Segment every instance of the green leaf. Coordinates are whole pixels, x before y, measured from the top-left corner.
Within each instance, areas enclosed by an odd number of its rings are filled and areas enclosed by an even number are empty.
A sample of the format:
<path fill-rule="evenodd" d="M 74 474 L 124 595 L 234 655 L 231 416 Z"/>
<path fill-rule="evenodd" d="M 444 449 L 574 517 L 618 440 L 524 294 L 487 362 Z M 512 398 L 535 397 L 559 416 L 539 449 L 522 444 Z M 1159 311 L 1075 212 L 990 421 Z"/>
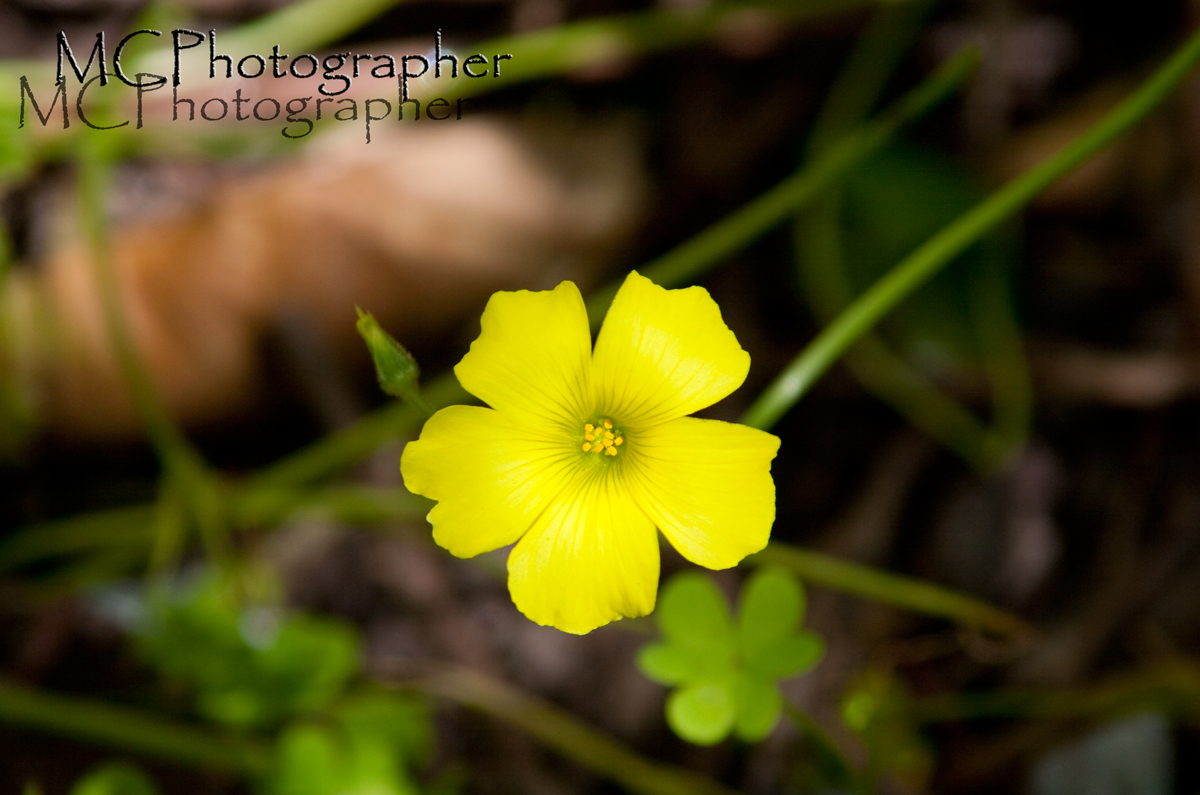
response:
<path fill-rule="evenodd" d="M 137 767 L 125 762 L 109 762 L 91 771 L 78 781 L 70 791 L 70 795 L 158 795 L 158 791 L 151 779 Z"/>
<path fill-rule="evenodd" d="M 803 591 L 796 577 L 782 568 L 759 569 L 751 576 L 742 589 L 739 631 L 740 648 L 743 659 L 752 660 L 765 649 L 792 635 L 799 625 L 803 617 L 805 606 Z"/>
<path fill-rule="evenodd" d="M 825 646 L 823 639 L 815 633 L 805 631 L 795 635 L 781 639 L 760 649 L 754 656 L 746 660 L 747 667 L 762 676 L 772 680 L 795 676 L 808 670 L 817 664 L 824 654 Z"/>
<path fill-rule="evenodd" d="M 419 369 L 416 361 L 407 350 L 382 328 L 370 313 L 356 307 L 358 314 L 357 329 L 365 341 L 374 361 L 377 376 L 380 386 L 387 394 L 407 400 L 412 400 L 419 392 L 418 385 Z"/>
<path fill-rule="evenodd" d="M 728 677 L 723 679 L 700 682 L 676 690 L 667 700 L 666 713 L 668 724 L 679 737 L 698 745 L 713 745 L 724 739 L 733 727 L 736 709 L 733 678 Z"/>
<path fill-rule="evenodd" d="M 641 671 L 651 680 L 664 685 L 678 685 L 695 678 L 703 670 L 695 651 L 668 642 L 659 642 L 642 647 L 638 654 L 637 663 Z"/>
<path fill-rule="evenodd" d="M 734 730 L 737 737 L 744 742 L 753 743 L 763 740 L 772 732 L 778 722 L 782 709 L 782 698 L 778 689 L 771 681 L 762 679 L 747 672 L 742 672 L 737 678 L 735 691 L 736 715 Z"/>
<path fill-rule="evenodd" d="M 663 592 L 658 612 L 658 623 L 663 633 L 669 641 L 680 646 L 715 658 L 714 665 L 726 660 L 731 663 L 735 652 L 732 621 L 726 600 L 710 578 L 697 572 L 688 572 L 676 576 L 669 581 Z"/>

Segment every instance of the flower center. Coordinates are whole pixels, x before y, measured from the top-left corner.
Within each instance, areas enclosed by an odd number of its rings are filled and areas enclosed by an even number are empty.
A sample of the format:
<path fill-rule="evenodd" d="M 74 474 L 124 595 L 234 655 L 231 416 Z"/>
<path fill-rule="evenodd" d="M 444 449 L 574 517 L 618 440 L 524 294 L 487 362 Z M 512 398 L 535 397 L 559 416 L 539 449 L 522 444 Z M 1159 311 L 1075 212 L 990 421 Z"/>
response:
<path fill-rule="evenodd" d="M 584 441 L 582 445 L 582 451 L 613 456 L 617 456 L 619 448 L 625 441 L 621 431 L 614 428 L 612 421 L 606 417 L 597 424 L 588 423 L 584 425 Z"/>

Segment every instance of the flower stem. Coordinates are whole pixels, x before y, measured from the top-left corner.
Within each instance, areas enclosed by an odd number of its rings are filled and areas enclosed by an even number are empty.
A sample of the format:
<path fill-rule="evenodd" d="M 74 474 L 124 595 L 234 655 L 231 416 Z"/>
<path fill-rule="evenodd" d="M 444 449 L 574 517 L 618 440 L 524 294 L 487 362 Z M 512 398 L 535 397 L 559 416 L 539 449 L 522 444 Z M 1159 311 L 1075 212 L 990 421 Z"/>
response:
<path fill-rule="evenodd" d="M 631 57 L 678 48 L 702 41 L 749 13 L 768 14 L 777 19 L 796 21 L 877 4 L 883 0 L 804 0 L 804 2 L 774 3 L 715 2 L 687 10 L 652 10 L 583 20 L 531 33 L 485 41 L 475 47 L 480 52 L 511 53 L 514 57 L 505 63 L 499 79 L 487 81 L 487 90 L 588 68 L 601 68 Z M 439 95 L 452 95 L 463 83 L 456 81 L 439 90 Z M 913 0 L 899 0 L 904 5 Z"/>
<path fill-rule="evenodd" d="M 804 711 L 785 698 L 783 702 L 783 711 L 796 728 L 808 741 L 819 756 L 823 757 L 838 768 L 838 773 L 843 779 L 842 784 L 855 787 L 860 778 L 859 773 L 836 742 L 820 724 Z"/>
<path fill-rule="evenodd" d="M 928 240 L 871 287 L 824 329 L 758 398 L 743 417 L 743 423 L 763 429 L 772 427 L 840 356 L 903 299 L 984 234 L 1025 207 L 1037 195 L 1133 127 L 1169 95 L 1200 60 L 1200 34 L 1199 30 L 1146 82 L 1099 123 L 1043 163 L 1011 181 Z"/>
<path fill-rule="evenodd" d="M 566 711 L 503 682 L 470 669 L 439 664 L 432 673 L 401 685 L 444 698 L 509 722 L 540 742 L 637 795 L 737 795 L 734 791 L 714 780 L 684 769 L 646 759 L 611 737 L 590 726 Z"/>
<path fill-rule="evenodd" d="M 875 120 L 847 134 L 829 148 L 822 157 L 809 164 L 745 206 L 674 249 L 645 265 L 639 272 L 659 285 L 671 287 L 692 281 L 733 253 L 743 248 L 775 226 L 783 222 L 856 166 L 883 147 L 904 126 L 921 117 L 954 92 L 975 70 L 979 61 L 978 51 L 969 47 L 942 66 Z M 594 327 L 598 326 L 620 285 L 613 284 L 592 293 L 587 302 Z"/>
<path fill-rule="evenodd" d="M 778 565 L 790 569 L 807 582 L 904 608 L 920 613 L 946 618 L 967 626 L 1009 637 L 1031 637 L 1035 631 L 1028 623 L 1016 616 L 961 593 L 915 578 L 890 573 L 809 550 L 773 542 L 762 551 L 744 559 L 746 565 Z"/>
<path fill-rule="evenodd" d="M 166 761 L 251 775 L 263 773 L 271 764 L 271 751 L 260 740 L 246 737 L 228 737 L 169 720 L 138 710 L 70 696 L 49 693 L 0 680 L 0 722 L 134 752 Z"/>
<path fill-rule="evenodd" d="M 174 424 L 158 395 L 139 352 L 125 313 L 113 256 L 106 207 L 107 188 L 111 178 L 112 153 L 99 138 L 85 138 L 79 150 L 80 196 L 84 223 L 93 259 L 98 293 L 107 331 L 122 376 L 129 390 L 132 401 L 164 468 L 163 490 L 178 490 L 198 528 L 211 557 L 219 563 L 228 557 L 227 525 L 223 515 L 223 502 L 218 485 L 203 459 Z"/>

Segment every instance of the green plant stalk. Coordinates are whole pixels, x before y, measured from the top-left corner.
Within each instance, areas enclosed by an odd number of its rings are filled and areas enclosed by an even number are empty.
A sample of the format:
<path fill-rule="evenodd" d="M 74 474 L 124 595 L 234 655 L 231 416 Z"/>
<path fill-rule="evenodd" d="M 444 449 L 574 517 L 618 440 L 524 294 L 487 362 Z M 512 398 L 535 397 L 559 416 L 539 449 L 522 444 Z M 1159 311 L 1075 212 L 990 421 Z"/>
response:
<path fill-rule="evenodd" d="M 104 511 L 60 521 L 27 526 L 0 541 L 0 572 L 16 571 L 25 566 L 53 560 L 124 551 L 143 556 L 149 554 L 151 572 L 169 571 L 182 550 L 174 544 L 181 540 L 176 532 L 164 533 L 160 524 L 182 522 L 178 500 L 164 498 L 154 504 Z M 235 494 L 229 506 L 230 519 L 239 527 L 260 527 L 273 525 L 298 516 L 307 516 L 354 524 L 366 524 L 418 520 L 426 516 L 433 503 L 400 487 L 382 488 L 345 484 L 318 489 L 293 487 L 263 488 Z"/>
<path fill-rule="evenodd" d="M 772 228 L 785 221 L 892 139 L 898 130 L 926 114 L 958 89 L 978 67 L 979 53 L 973 48 L 968 48 L 943 65 L 875 120 L 844 136 L 821 157 L 732 214 L 642 268 L 642 275 L 664 286 L 677 286 L 697 278 L 724 259 L 760 237 Z M 618 282 L 596 291 L 588 299 L 589 316 L 594 327 L 598 325 L 619 287 Z"/>
<path fill-rule="evenodd" d="M 846 353 L 844 362 L 853 375 L 870 391 L 893 407 L 911 424 L 956 453 L 977 470 L 987 470 L 991 465 L 992 435 L 969 410 L 942 392 L 894 352 L 876 334 L 866 333 Z M 852 295 L 844 268 L 838 219 L 840 203 L 838 195 L 829 195 L 796 222 L 797 259 L 809 304 L 819 319 L 826 322 L 851 303 Z"/>
<path fill-rule="evenodd" d="M 1006 305 L 998 306 L 994 296 L 979 296 L 972 306 L 979 338 L 988 352 L 984 363 L 996 397 L 996 430 L 984 426 L 969 409 L 945 394 L 875 335 L 868 332 L 846 352 L 845 364 L 859 382 L 902 414 L 907 421 L 963 458 L 976 470 L 991 471 L 1024 441 L 1030 395 L 1019 386 L 1028 383 L 1017 329 Z M 877 12 L 859 38 L 810 133 L 807 150 L 809 161 L 819 158 L 831 140 L 862 123 L 918 31 L 929 6 L 923 3 L 909 6 L 886 7 Z M 826 324 L 851 303 L 853 296 L 845 266 L 840 233 L 841 196 L 833 189 L 794 224 L 798 267 L 809 303 L 820 321 Z M 988 324 L 983 324 L 980 313 L 986 310 Z M 1011 332 L 1014 340 L 1000 339 Z"/>
<path fill-rule="evenodd" d="M 156 516 L 156 508 L 153 504 L 103 511 L 59 521 L 27 526 L 0 540 L 0 572 L 11 571 L 29 564 L 60 556 L 69 556 L 89 552 L 95 549 L 145 544 L 148 540 L 147 529 Z"/>
<path fill-rule="evenodd" d="M 165 470 L 165 489 L 179 489 L 211 555 L 218 563 L 229 556 L 228 542 L 219 487 L 199 454 L 176 427 L 159 398 L 142 360 L 124 311 L 113 257 L 106 210 L 106 193 L 111 174 L 110 155 L 102 138 L 85 138 L 79 157 L 82 214 L 93 258 L 98 291 L 105 323 L 118 365 L 136 409 Z"/>
<path fill-rule="evenodd" d="M 222 36 L 222 51 L 257 52 L 259 47 L 278 44 L 282 50 L 306 51 L 335 41 L 363 26 L 391 7 L 399 4 L 402 0 L 303 0 L 238 26 Z"/>
<path fill-rule="evenodd" d="M 753 3 L 715 2 L 699 8 L 683 10 L 655 10 L 584 20 L 528 34 L 490 40 L 477 44 L 477 51 L 487 53 L 512 53 L 512 60 L 504 62 L 499 79 L 488 79 L 488 90 L 560 74 L 613 65 L 633 57 L 682 47 L 705 40 L 748 13 L 765 14 L 792 22 L 875 4 L 885 0 L 804 0 L 799 2 L 757 4 Z M 462 84 L 456 80 L 451 86 L 450 95 Z"/>
<path fill-rule="evenodd" d="M 281 53 L 292 55 L 320 47 L 356 30 L 402 0 L 302 0 L 239 25 L 227 31 L 219 31 L 218 51 L 231 54 L 235 62 L 240 54 L 269 51 L 273 45 L 279 45 Z M 126 73 L 133 74 L 140 72 L 170 77 L 174 68 L 174 52 L 171 46 L 171 37 L 168 33 L 154 40 L 154 49 L 133 60 L 133 66 L 125 66 Z M 137 145 L 137 138 L 127 128 L 119 134 Z M 192 52 L 207 51 L 207 43 Z M 186 45 L 192 39 L 184 38 L 181 42 Z"/>
<path fill-rule="evenodd" d="M 1034 634 L 1033 628 L 1020 618 L 967 595 L 915 578 L 890 573 L 809 550 L 774 542 L 761 551 L 745 559 L 744 565 L 778 565 L 792 570 L 807 583 L 822 586 L 929 615 L 942 617 L 964 625 L 1004 636 L 1029 637 Z"/>
<path fill-rule="evenodd" d="M 833 85 L 808 138 L 806 159 L 811 160 L 827 149 L 829 145 L 867 119 L 904 54 L 908 51 L 932 5 L 928 0 L 917 0 L 906 4 L 882 5 L 859 36 L 851 53 Z"/>
<path fill-rule="evenodd" d="M 824 329 L 757 399 L 743 418 L 744 423 L 763 429 L 772 427 L 846 350 L 909 294 L 984 234 L 1018 212 L 1045 189 L 1116 140 L 1147 115 L 1172 92 L 1200 60 L 1200 32 L 1196 33 L 1155 73 L 1143 85 L 1096 125 L 1043 163 L 1011 181 L 928 240 L 871 287 Z"/>
<path fill-rule="evenodd" d="M 1148 709 L 1160 710 L 1193 723 L 1200 720 L 1200 673 L 1190 661 L 1176 661 L 1161 667 L 1122 676 L 1095 687 L 1047 690 L 1025 689 L 970 693 L 957 693 L 914 699 L 908 705 L 909 714 L 920 723 L 932 723 L 987 718 L 1029 718 L 1053 720 L 1101 720 Z"/>
<path fill-rule="evenodd" d="M 846 782 L 856 789 L 861 777 L 859 773 L 824 727 L 805 712 L 785 698 L 783 702 L 783 712 L 803 736 L 823 755 L 837 763 Z"/>
<path fill-rule="evenodd" d="M 397 401 L 368 415 L 353 425 L 329 435 L 306 448 L 273 464 L 250 478 L 242 487 L 246 490 L 300 485 L 325 478 L 354 464 L 396 439 L 412 432 L 426 418 L 421 410 L 410 404 Z M 462 388 L 451 371 L 431 381 L 421 392 L 431 408 L 438 408 L 471 400 L 471 396 Z"/>
<path fill-rule="evenodd" d="M 171 762 L 250 775 L 262 774 L 271 765 L 271 750 L 257 738 L 223 736 L 138 710 L 70 696 L 49 693 L 0 680 L 0 722 L 12 725 L 94 743 Z"/>
<path fill-rule="evenodd" d="M 989 261 L 971 279 L 971 314 L 980 344 L 984 370 L 989 381 L 993 408 L 987 447 L 983 451 L 986 465 L 993 466 L 1004 462 L 1023 447 L 1027 440 L 1033 412 L 1033 390 L 1019 326 L 1013 311 L 1012 287 L 1004 263 Z"/>
<path fill-rule="evenodd" d="M 614 739 L 583 722 L 570 713 L 496 679 L 466 668 L 455 668 L 439 665 L 437 672 L 401 685 L 444 698 L 508 722 L 549 748 L 555 750 L 601 776 L 638 795 L 737 795 L 735 791 L 714 780 L 684 769 L 648 760 Z"/>

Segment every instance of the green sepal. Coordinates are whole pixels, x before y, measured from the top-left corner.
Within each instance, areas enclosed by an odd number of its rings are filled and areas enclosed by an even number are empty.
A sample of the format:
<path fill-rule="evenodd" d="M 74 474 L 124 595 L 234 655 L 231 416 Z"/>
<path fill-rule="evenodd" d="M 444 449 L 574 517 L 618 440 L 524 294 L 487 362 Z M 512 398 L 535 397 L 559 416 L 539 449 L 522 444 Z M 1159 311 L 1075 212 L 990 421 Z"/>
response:
<path fill-rule="evenodd" d="M 391 396 L 403 399 L 423 409 L 424 404 L 419 395 L 419 368 L 415 359 L 405 348 L 383 329 L 370 313 L 356 307 L 358 315 L 356 327 L 366 344 L 374 362 L 378 381 L 383 391 Z"/>

